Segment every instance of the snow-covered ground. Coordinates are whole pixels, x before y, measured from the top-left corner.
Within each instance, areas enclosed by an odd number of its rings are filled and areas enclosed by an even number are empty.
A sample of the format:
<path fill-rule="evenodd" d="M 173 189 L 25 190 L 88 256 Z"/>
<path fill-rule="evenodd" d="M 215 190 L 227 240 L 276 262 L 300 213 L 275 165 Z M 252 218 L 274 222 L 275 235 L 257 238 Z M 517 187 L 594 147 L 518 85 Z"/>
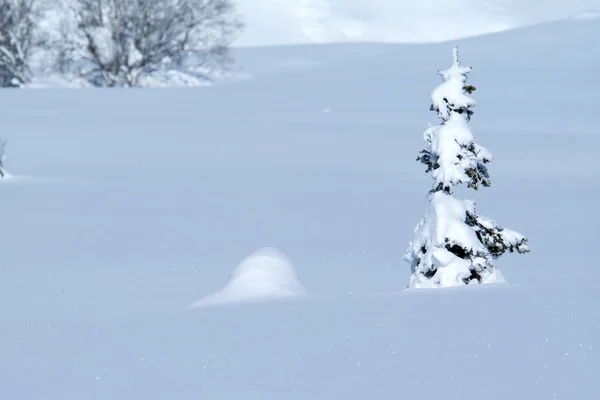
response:
<path fill-rule="evenodd" d="M 247 22 L 247 28 L 237 44 L 246 46 L 300 43 L 316 43 L 368 41 L 391 42 L 436 42 L 506 30 L 555 20 L 581 13 L 587 17 L 596 16 L 600 8 L 600 1 L 594 0 L 436 0 L 237 0 L 238 8 Z"/>
<path fill-rule="evenodd" d="M 426 205 L 425 195 L 432 182 L 415 159 L 423 145 L 422 133 L 436 117 L 429 109 L 429 93 L 440 81 L 435 71 L 451 63 L 451 44 L 411 45 L 372 44 L 283 47 L 239 50 L 240 79 L 198 89 L 83 90 L 0 90 L 0 135 L 8 138 L 6 166 L 14 177 L 1 183 L 0 231 L 0 398 L 26 400 L 234 399 L 265 400 L 390 399 L 394 398 L 475 400 L 538 399 L 597 400 L 600 396 L 596 376 L 600 366 L 600 270 L 598 264 L 600 169 L 596 160 L 600 142 L 597 117 L 600 23 L 588 17 L 460 41 L 461 61 L 474 67 L 468 82 L 477 86 L 473 133 L 496 157 L 490 168 L 493 185 L 474 194 L 480 211 L 530 237 L 531 254 L 505 256 L 496 263 L 510 284 L 456 289 L 404 291 L 411 273 L 402 256 Z M 268 245 L 286 254 L 271 259 L 282 274 L 266 276 L 302 289 L 283 299 L 189 308 L 194 303 L 224 288 L 249 269 L 237 266 L 249 255 Z"/>

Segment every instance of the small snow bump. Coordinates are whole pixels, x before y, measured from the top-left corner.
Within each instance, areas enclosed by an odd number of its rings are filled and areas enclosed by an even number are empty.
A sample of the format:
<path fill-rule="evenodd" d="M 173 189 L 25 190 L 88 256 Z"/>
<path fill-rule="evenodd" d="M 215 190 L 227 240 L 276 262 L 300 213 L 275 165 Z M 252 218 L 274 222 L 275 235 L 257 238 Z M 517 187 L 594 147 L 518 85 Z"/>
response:
<path fill-rule="evenodd" d="M 239 303 L 260 300 L 290 298 L 300 296 L 307 292 L 298 279 L 295 268 L 292 263 L 284 254 L 273 248 L 264 248 L 248 256 L 232 273 L 227 284 L 223 289 L 192 304 L 188 308 L 194 308 L 219 304 Z"/>

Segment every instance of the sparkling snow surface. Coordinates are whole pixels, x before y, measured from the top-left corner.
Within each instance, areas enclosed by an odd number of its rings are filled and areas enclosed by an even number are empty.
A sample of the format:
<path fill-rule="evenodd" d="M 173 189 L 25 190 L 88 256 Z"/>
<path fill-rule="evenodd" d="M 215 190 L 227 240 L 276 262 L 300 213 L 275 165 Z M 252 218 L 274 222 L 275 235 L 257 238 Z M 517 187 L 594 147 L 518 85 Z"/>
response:
<path fill-rule="evenodd" d="M 0 90 L 0 135 L 8 137 L 6 168 L 14 178 L 1 184 L 0 233 L 0 400 L 150 400 L 179 399 L 309 400 L 420 399 L 469 400 L 543 399 L 596 400 L 600 397 L 597 375 L 600 368 L 600 270 L 598 266 L 600 167 L 597 161 L 600 137 L 597 113 L 600 26 L 596 20 L 571 20 L 458 42 L 463 63 L 474 67 L 468 81 L 477 86 L 472 132 L 496 157 L 490 168 L 492 188 L 456 193 L 461 198 L 475 198 L 479 211 L 530 237 L 531 254 L 505 256 L 496 263 L 510 284 L 435 290 L 404 291 L 411 273 L 402 256 L 425 206 L 431 179 L 415 160 L 427 125 L 438 123 L 429 108 L 429 93 L 440 82 L 436 70 L 447 67 L 451 45 L 339 45 L 239 50 L 240 79 L 209 88 L 138 90 Z M 244 257 L 265 246 L 273 246 L 290 257 L 306 291 L 317 296 L 189 309 L 188 305 L 223 288 L 229 274 Z"/>

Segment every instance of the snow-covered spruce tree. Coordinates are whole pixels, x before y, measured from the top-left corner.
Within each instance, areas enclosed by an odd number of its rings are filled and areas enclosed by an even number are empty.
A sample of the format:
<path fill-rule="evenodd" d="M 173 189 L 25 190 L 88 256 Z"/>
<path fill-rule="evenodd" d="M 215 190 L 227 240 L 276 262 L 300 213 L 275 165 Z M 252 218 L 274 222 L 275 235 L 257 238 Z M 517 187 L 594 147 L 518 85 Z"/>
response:
<path fill-rule="evenodd" d="M 449 69 L 438 71 L 444 81 L 431 94 L 431 110 L 436 111 L 442 124 L 425 130 L 424 137 L 427 146 L 417 159 L 426 166 L 434 181 L 433 187 L 429 193 L 429 208 L 415 229 L 414 236 L 405 255 L 405 260 L 411 264 L 412 274 L 408 288 L 427 288 L 457 286 L 476 283 L 496 283 L 505 282 L 501 273 L 494 265 L 494 260 L 507 252 L 529 253 L 527 238 L 517 232 L 504 228 L 492 220 L 476 213 L 474 201 L 456 199 L 453 195 L 453 188 L 463 183 L 476 191 L 480 185 L 491 186 L 486 164 L 492 161 L 492 155 L 487 149 L 476 143 L 468 124 L 473 113 L 472 108 L 476 102 L 470 95 L 476 88 L 466 83 L 471 67 L 462 66 L 458 58 L 458 47 L 453 50 L 453 64 Z"/>

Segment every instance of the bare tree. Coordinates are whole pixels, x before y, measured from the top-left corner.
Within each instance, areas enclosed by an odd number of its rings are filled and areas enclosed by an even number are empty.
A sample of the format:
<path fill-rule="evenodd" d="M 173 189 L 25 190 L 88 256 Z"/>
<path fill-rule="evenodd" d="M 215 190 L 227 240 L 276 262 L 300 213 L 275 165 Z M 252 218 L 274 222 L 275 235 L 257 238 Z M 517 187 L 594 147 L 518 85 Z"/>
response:
<path fill-rule="evenodd" d="M 76 35 L 71 36 L 71 52 L 80 53 L 69 57 L 73 60 L 82 60 L 80 75 L 96 86 L 112 87 L 117 86 L 138 86 L 143 75 L 174 67 L 178 67 L 190 56 L 194 56 L 199 64 L 216 68 L 226 67 L 229 63 L 228 46 L 242 26 L 237 18 L 231 0 L 76 0 L 73 10 L 76 20 Z"/>
<path fill-rule="evenodd" d="M 5 155 L 5 151 L 7 140 L 5 139 L 0 139 L 0 179 L 5 177 L 6 176 L 6 172 L 4 166 Z"/>
<path fill-rule="evenodd" d="M 29 60 L 36 43 L 35 35 L 36 25 L 36 18 L 40 16 L 43 0 L 0 0 L 0 87 L 17 87 L 30 80 L 31 74 L 29 67 Z"/>

